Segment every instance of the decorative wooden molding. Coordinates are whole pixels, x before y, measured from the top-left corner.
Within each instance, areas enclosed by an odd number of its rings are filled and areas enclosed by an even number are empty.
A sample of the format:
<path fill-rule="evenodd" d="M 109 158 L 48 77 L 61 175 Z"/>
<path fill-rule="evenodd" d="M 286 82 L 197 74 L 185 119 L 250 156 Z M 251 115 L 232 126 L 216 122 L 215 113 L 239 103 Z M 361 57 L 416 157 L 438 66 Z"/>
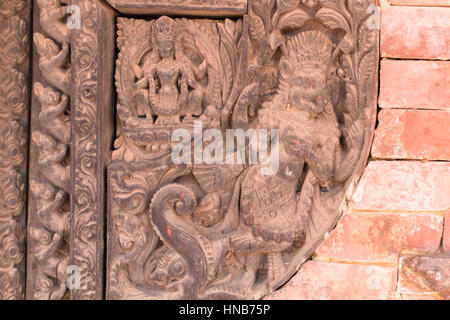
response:
<path fill-rule="evenodd" d="M 29 75 L 29 56 L 30 0 L 13 0 L 0 3 L 0 281 L 1 285 L 0 294 L 0 300 L 24 299 L 25 291 L 25 258 L 26 184 L 26 173 L 29 91 L 28 79 Z"/>
<path fill-rule="evenodd" d="M 345 199 L 361 175 L 368 156 L 376 115 L 378 51 L 378 32 L 370 27 L 368 7 L 376 2 L 371 0 L 253 0 L 249 5 L 249 14 L 237 20 L 200 20 L 162 16 L 151 20 L 119 18 L 117 43 L 119 51 L 116 69 L 118 131 L 112 163 L 108 170 L 108 245 L 107 298 L 114 299 L 257 299 L 279 288 L 296 272 L 337 223 Z M 279 130 L 279 170 L 273 175 L 262 174 L 263 165 L 250 163 L 248 157 L 245 164 L 210 164 L 190 162 L 179 166 L 170 156 L 177 143 L 170 138 L 178 128 L 191 135 L 195 130 L 195 121 L 201 121 L 204 129 L 216 129 L 216 135 L 225 136 L 227 129 Z M 199 145 L 207 150 L 209 143 Z"/>
<path fill-rule="evenodd" d="M 33 11 L 34 20 L 33 33 L 34 52 L 33 57 L 33 91 L 31 109 L 31 125 L 30 159 L 29 188 L 27 259 L 27 299 L 56 300 L 69 298 L 66 281 L 69 258 L 70 202 L 70 152 L 69 148 L 70 140 L 69 108 L 70 102 L 70 31 L 65 21 L 68 17 L 65 1 L 53 0 L 35 0 Z"/>
<path fill-rule="evenodd" d="M 107 0 L 111 6 L 121 13 L 126 14 L 151 15 L 160 15 L 164 14 L 177 15 L 210 16 L 208 17 L 216 16 L 220 17 L 233 16 L 241 16 L 247 13 L 247 0 L 175 0 Z"/>
<path fill-rule="evenodd" d="M 114 124 L 113 109 L 113 92 L 114 38 L 114 12 L 99 1 L 85 0 L 75 0 L 71 3 L 79 7 L 82 21 L 80 30 L 73 30 L 72 37 L 72 102 L 71 125 L 72 136 L 71 151 L 71 192 L 72 196 L 71 219 L 70 260 L 71 265 L 79 267 L 81 271 L 81 279 L 80 288 L 72 290 L 71 299 L 103 299 L 103 281 L 104 231 L 105 185 L 104 170 L 110 159 L 110 147 L 113 136 Z"/>

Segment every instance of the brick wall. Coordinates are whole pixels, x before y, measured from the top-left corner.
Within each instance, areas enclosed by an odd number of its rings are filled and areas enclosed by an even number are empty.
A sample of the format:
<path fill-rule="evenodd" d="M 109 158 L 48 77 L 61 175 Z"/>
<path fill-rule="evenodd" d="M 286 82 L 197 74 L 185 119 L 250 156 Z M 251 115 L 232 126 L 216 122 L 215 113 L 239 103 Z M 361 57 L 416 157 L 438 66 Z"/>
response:
<path fill-rule="evenodd" d="M 371 158 L 363 176 L 338 226 L 291 281 L 268 299 L 450 299 L 450 0 L 381 0 L 381 56 L 379 110 L 378 123 L 371 152 Z"/>

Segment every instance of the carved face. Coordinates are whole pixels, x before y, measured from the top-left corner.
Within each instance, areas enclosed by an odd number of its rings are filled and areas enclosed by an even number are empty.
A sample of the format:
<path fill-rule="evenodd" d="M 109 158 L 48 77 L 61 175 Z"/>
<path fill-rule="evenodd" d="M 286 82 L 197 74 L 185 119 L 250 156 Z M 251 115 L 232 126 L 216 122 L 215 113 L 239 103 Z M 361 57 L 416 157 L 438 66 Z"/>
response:
<path fill-rule="evenodd" d="M 174 50 L 174 44 L 172 40 L 168 39 L 163 39 L 165 40 L 158 40 L 158 46 L 160 54 L 162 58 L 168 58 L 172 56 L 173 56 Z"/>
<path fill-rule="evenodd" d="M 320 69 L 308 69 L 310 68 L 302 70 L 292 77 L 292 84 L 290 96 L 293 106 L 297 106 L 302 103 L 302 99 L 306 99 L 314 101 L 319 95 L 322 95 L 326 87 L 327 80 L 326 75 L 324 71 Z"/>
<path fill-rule="evenodd" d="M 59 53 L 59 49 L 55 42 L 50 39 L 45 38 L 44 36 L 38 33 L 34 33 L 34 42 L 38 51 L 39 55 L 44 56 L 54 56 Z"/>
<path fill-rule="evenodd" d="M 40 83 L 36 83 L 34 87 L 34 92 L 41 102 L 50 105 L 54 105 L 58 104 L 61 100 L 61 94 L 52 88 L 50 87 L 45 87 L 41 84 Z"/>

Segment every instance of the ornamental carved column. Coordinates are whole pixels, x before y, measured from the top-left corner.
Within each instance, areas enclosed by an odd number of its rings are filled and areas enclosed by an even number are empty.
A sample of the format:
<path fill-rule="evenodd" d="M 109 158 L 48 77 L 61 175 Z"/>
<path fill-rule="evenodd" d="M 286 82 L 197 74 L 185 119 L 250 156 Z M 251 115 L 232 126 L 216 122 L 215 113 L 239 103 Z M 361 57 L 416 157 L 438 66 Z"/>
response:
<path fill-rule="evenodd" d="M 31 0 L 11 0 L 9 1 L 0 1 L 0 281 L 1 285 L 0 294 L 0 300 L 23 299 L 25 292 L 25 249 L 26 231 L 25 227 L 26 215 L 26 179 L 27 159 L 29 92 L 29 62 L 31 7 Z"/>

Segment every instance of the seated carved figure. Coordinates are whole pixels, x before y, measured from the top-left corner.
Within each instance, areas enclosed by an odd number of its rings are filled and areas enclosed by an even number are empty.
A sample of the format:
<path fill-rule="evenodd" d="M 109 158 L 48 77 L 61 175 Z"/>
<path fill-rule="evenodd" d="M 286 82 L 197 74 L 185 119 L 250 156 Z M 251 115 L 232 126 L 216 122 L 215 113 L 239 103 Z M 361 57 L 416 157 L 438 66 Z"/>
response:
<path fill-rule="evenodd" d="M 200 69 L 192 69 L 191 63 L 180 51 L 175 49 L 175 39 L 177 30 L 175 22 L 170 18 L 163 16 L 156 21 L 155 26 L 154 36 L 157 47 L 145 61 L 142 69 L 139 65 L 134 65 L 134 72 L 139 81 L 136 83 L 137 93 L 137 97 L 138 115 L 145 115 L 146 119 L 151 123 L 153 114 L 157 115 L 156 125 L 172 124 L 180 124 L 180 116 L 185 115 L 189 117 L 193 115 L 200 115 L 202 111 L 203 90 L 196 80 L 194 73 L 199 77 L 203 77 L 205 73 L 205 63 L 201 64 Z"/>
<path fill-rule="evenodd" d="M 324 192 L 347 179 L 358 159 L 354 157 L 354 150 L 361 147 L 363 135 L 353 134 L 349 150 L 344 150 L 340 144 L 341 132 L 327 86 L 328 81 L 337 72 L 332 60 L 334 46 L 324 33 L 317 31 L 304 31 L 287 41 L 286 45 L 289 53 L 280 59 L 280 85 L 273 101 L 266 102 L 259 111 L 257 119 L 248 125 L 252 127 L 280 131 L 279 171 L 272 175 L 262 175 L 261 170 L 265 165 L 251 165 L 241 170 L 227 170 L 226 189 L 234 181 L 232 198 L 228 203 L 229 207 L 222 219 L 215 219 L 220 202 L 215 195 L 222 190 L 208 192 L 198 208 L 196 191 L 182 183 L 166 185 L 154 195 L 151 205 L 150 216 L 156 231 L 166 244 L 183 258 L 186 276 L 181 280 L 182 297 L 195 298 L 234 298 L 247 297 L 250 292 L 262 292 L 285 273 L 284 253 L 302 245 L 307 233 L 308 214 L 304 198 L 311 197 L 311 188 L 301 188 L 300 182 L 311 185 L 316 182 Z M 194 165 L 193 173 L 202 188 L 207 191 L 204 184 L 213 185 L 217 177 L 217 170 L 208 169 L 202 170 Z M 242 125 L 249 119 L 236 116 L 233 121 Z M 212 212 L 212 218 L 204 213 L 205 207 Z M 202 215 L 209 219 L 202 219 Z"/>

